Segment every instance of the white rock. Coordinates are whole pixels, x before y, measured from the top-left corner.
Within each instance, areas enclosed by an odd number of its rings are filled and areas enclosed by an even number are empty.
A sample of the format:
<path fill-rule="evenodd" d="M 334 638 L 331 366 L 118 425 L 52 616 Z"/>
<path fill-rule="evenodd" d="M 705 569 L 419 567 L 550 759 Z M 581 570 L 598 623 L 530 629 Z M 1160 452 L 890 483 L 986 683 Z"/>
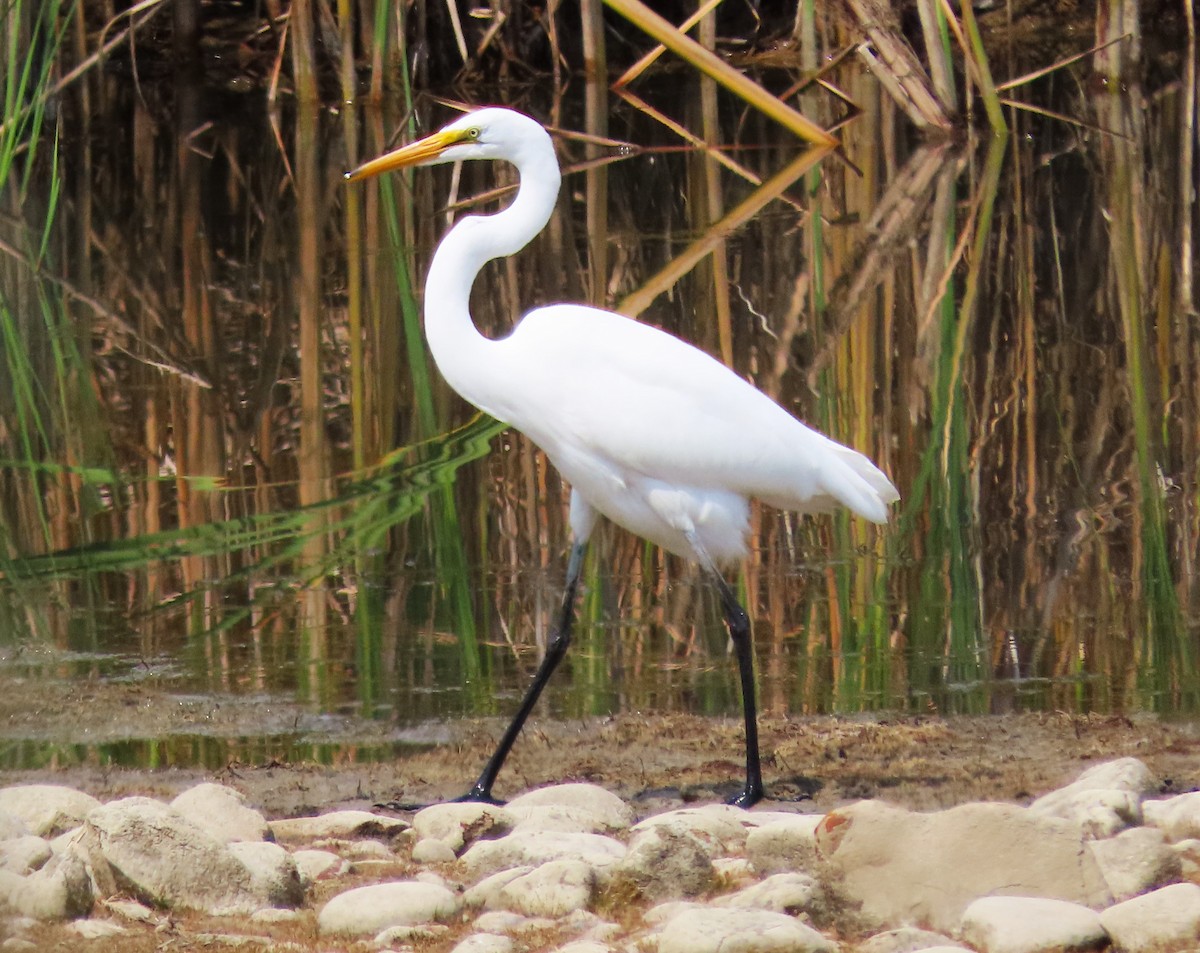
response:
<path fill-rule="evenodd" d="M 169 803 L 171 807 L 194 824 L 212 835 L 215 839 L 227 843 L 235 841 L 262 841 L 272 839 L 270 829 L 263 815 L 256 810 L 246 805 L 244 795 L 234 789 L 212 783 L 202 783 L 182 792 Z"/>
<path fill-rule="evenodd" d="M 760 909 L 793 915 L 811 912 L 813 907 L 824 905 L 824 891 L 814 877 L 802 873 L 780 873 L 768 877 L 762 881 L 731 894 L 715 898 L 711 902 L 713 906 Z"/>
<path fill-rule="evenodd" d="M 1142 823 L 1141 796 L 1134 792 L 1115 789 L 1063 789 L 1049 794 L 1030 805 L 1029 810 L 1034 813 L 1050 817 L 1058 817 L 1077 824 L 1088 838 L 1105 838 Z"/>
<path fill-rule="evenodd" d="M 413 832 L 419 841 L 430 839 L 441 841 L 457 852 L 479 838 L 493 838 L 508 833 L 516 822 L 504 807 L 476 802 L 450 802 L 430 806 L 421 810 L 413 817 L 412 826 Z"/>
<path fill-rule="evenodd" d="M 817 932 L 788 915 L 767 911 L 699 909 L 683 913 L 664 924 L 658 939 L 658 953 L 836 953 L 837 945 Z"/>
<path fill-rule="evenodd" d="M 643 897 L 654 901 L 675 898 L 695 897 L 709 890 L 716 883 L 716 875 L 707 845 L 687 830 L 661 825 L 642 830 L 631 839 L 626 855 L 613 869 L 613 875 L 631 886 Z"/>
<path fill-rule="evenodd" d="M 616 795 L 597 785 L 584 783 L 570 783 L 551 786 L 527 792 L 511 800 L 505 807 L 513 816 L 519 818 L 523 808 L 550 805 L 570 808 L 586 812 L 591 815 L 597 830 L 619 831 L 627 829 L 634 822 L 635 816 L 632 808 Z"/>
<path fill-rule="evenodd" d="M 250 917 L 251 922 L 270 924 L 294 923 L 304 918 L 305 914 L 301 911 L 296 909 L 286 909 L 267 907 L 254 912 Z"/>
<path fill-rule="evenodd" d="M 728 885 L 732 885 L 755 879 L 755 870 L 746 858 L 738 857 L 725 857 L 713 859 L 714 873 Z"/>
<path fill-rule="evenodd" d="M 134 901 L 126 900 L 111 899 L 103 901 L 103 905 L 109 912 L 135 922 L 154 924 L 160 923 L 163 918 L 146 905 Z"/>
<path fill-rule="evenodd" d="M 712 859 L 740 852 L 746 844 L 749 824 L 746 819 L 754 816 L 741 809 L 723 804 L 714 804 L 696 808 L 678 809 L 650 816 L 633 826 L 632 831 L 636 835 L 646 831 L 663 829 L 692 835 L 703 845 Z"/>
<path fill-rule="evenodd" d="M 552 949 L 551 953 L 612 953 L 612 947 L 601 941 L 590 939 L 580 939 Z"/>
<path fill-rule="evenodd" d="M 494 910 L 480 915 L 473 924 L 475 930 L 482 932 L 502 934 L 519 933 L 529 929 L 530 919 L 512 911 Z"/>
<path fill-rule="evenodd" d="M 1127 830 L 1112 838 L 1091 841 L 1086 845 L 1096 862 L 1114 900 L 1121 901 L 1144 893 L 1180 879 L 1182 869 L 1180 856 L 1167 844 L 1163 832 L 1155 828 L 1141 827 Z"/>
<path fill-rule="evenodd" d="M 969 905 L 963 915 L 960 932 L 963 939 L 986 953 L 1059 953 L 1064 950 L 1086 950 L 1104 946 L 1108 937 L 1098 915 L 1087 907 L 1054 899 L 999 896 L 980 898 Z"/>
<path fill-rule="evenodd" d="M 747 858 L 756 870 L 765 874 L 809 870 L 818 862 L 816 831 L 825 815 L 793 815 L 760 826 L 750 831 L 746 839 L 745 848 Z"/>
<path fill-rule="evenodd" d="M 310 849 L 303 849 L 293 852 L 292 858 L 297 870 L 302 888 L 306 890 L 317 881 L 334 878 L 348 872 L 349 864 L 339 855 L 330 851 Z"/>
<path fill-rule="evenodd" d="M 300 906 L 304 901 L 304 890 L 296 864 L 291 854 L 278 844 L 262 841 L 240 841 L 228 844 L 228 850 L 243 863 L 251 875 L 251 890 L 262 902 L 263 906 L 288 908 Z"/>
<path fill-rule="evenodd" d="M 466 890 L 463 895 L 463 905 L 470 909 L 484 908 L 489 909 L 500 909 L 499 893 L 510 882 L 535 870 L 535 865 L 522 865 L 517 867 L 501 870 L 486 877 Z"/>
<path fill-rule="evenodd" d="M 493 904 L 500 909 L 506 909 L 532 917 L 558 918 L 586 908 L 590 902 L 596 886 L 596 874 L 591 866 L 578 860 L 564 859 L 546 863 L 513 879 L 499 889 Z"/>
<path fill-rule="evenodd" d="M 24 836 L 32 834 L 24 820 L 16 815 L 0 809 L 0 841 Z"/>
<path fill-rule="evenodd" d="M 0 790 L 0 811 L 20 818 L 31 833 L 44 837 L 52 837 L 64 831 L 82 824 L 91 810 L 101 806 L 101 802 L 87 794 L 61 785 L 32 784 L 12 786 Z"/>
<path fill-rule="evenodd" d="M 863 942 L 858 949 L 858 953 L 926 953 L 933 950 L 965 950 L 966 948 L 954 944 L 950 937 L 937 933 L 912 927 L 903 927 L 878 934 Z"/>
<path fill-rule="evenodd" d="M 26 876 L 0 870 L 0 915 L 9 914 L 44 921 L 54 921 L 86 916 L 91 910 L 94 898 L 92 884 L 82 857 L 70 854 L 54 856 L 41 868 Z"/>
<path fill-rule="evenodd" d="M 451 953 L 513 953 L 516 945 L 511 938 L 503 935 L 490 933 L 475 933 L 463 939 L 452 949 Z"/>
<path fill-rule="evenodd" d="M 1114 947 L 1125 953 L 1173 953 L 1177 951 L 1194 951 L 1200 939 L 1200 886 L 1191 883 L 1170 885 L 1112 906 L 1100 913 L 1100 921 L 1112 940 Z"/>
<path fill-rule="evenodd" d="M 451 918 L 459 912 L 461 905 L 458 897 L 447 888 L 414 882 L 393 882 L 373 885 L 351 889 L 335 896 L 323 907 L 318 916 L 319 931 L 322 935 L 339 934 L 343 935 L 374 936 L 392 927 L 427 924 Z"/>
<path fill-rule="evenodd" d="M 921 814 L 873 802 L 863 802 L 829 813 L 818 830 L 817 842 L 834 875 L 842 878 L 837 890 L 860 904 L 862 917 L 886 927 L 919 922 L 947 932 L 955 929 L 966 905 L 979 897 L 996 895 L 1041 896 L 1101 907 L 1112 899 L 1094 858 L 1083 850 L 1082 832 L 1074 822 L 1040 815 L 1009 804 L 970 803 L 945 811 Z"/>
<path fill-rule="evenodd" d="M 1170 845 L 1172 850 L 1180 861 L 1180 879 L 1195 882 L 1200 881 L 1200 839 L 1191 838 Z"/>
<path fill-rule="evenodd" d="M 252 876 L 245 866 L 221 843 L 164 804 L 148 798 L 136 797 L 116 801 L 92 811 L 84 828 L 89 837 L 94 837 L 100 853 L 120 881 L 138 897 L 158 905 L 194 909 L 217 915 L 252 912 L 263 904 L 252 888 Z"/>
<path fill-rule="evenodd" d="M 408 829 L 410 825 L 401 819 L 358 810 L 341 810 L 317 816 L 277 820 L 269 822 L 270 829 L 277 840 L 290 843 L 313 841 L 325 838 L 342 838 L 346 839 L 376 837 L 392 838 Z"/>
<path fill-rule="evenodd" d="M 343 841 L 336 843 L 343 857 L 353 861 L 376 861 L 391 863 L 396 861 L 396 854 L 388 845 L 373 839 L 352 841 Z"/>
<path fill-rule="evenodd" d="M 660 927 L 679 916 L 695 911 L 703 910 L 706 905 L 692 901 L 666 901 L 649 908 L 643 915 L 642 920 L 645 925 L 652 927 Z"/>
<path fill-rule="evenodd" d="M 509 804 L 509 812 L 515 822 L 513 831 L 545 831 L 599 833 L 607 833 L 613 830 L 605 819 L 585 808 L 574 806 L 551 804 L 528 804 L 514 808 Z"/>
<path fill-rule="evenodd" d="M 445 924 L 434 924 L 400 925 L 387 928 L 379 933 L 373 938 L 373 942 L 377 947 L 384 948 L 390 947 L 398 943 L 407 943 L 411 941 L 430 941 L 438 939 L 450 930 Z M 412 946 L 404 949 L 412 950 Z"/>
<path fill-rule="evenodd" d="M 0 869 L 19 874 L 25 874 L 41 867 L 47 862 L 52 854 L 51 846 L 42 838 L 30 833 L 0 842 Z"/>
<path fill-rule="evenodd" d="M 625 846 L 613 838 L 598 834 L 524 831 L 512 833 L 497 840 L 477 841 L 458 859 L 470 880 L 477 880 L 495 871 L 522 865 L 536 866 L 556 859 L 577 859 L 595 868 L 601 875 L 605 875 L 626 853 Z"/>
<path fill-rule="evenodd" d="M 447 842 L 432 838 L 427 838 L 417 842 L 414 846 L 412 852 L 412 859 L 415 863 L 426 864 L 436 864 L 451 863 L 457 859 L 455 851 Z"/>
<path fill-rule="evenodd" d="M 68 925 L 68 929 L 77 934 L 84 940 L 107 939 L 126 934 L 130 932 L 127 928 L 108 920 L 89 919 L 74 921 Z"/>
<path fill-rule="evenodd" d="M 1168 839 L 1173 842 L 1200 838 L 1200 791 L 1183 794 L 1167 799 L 1145 801 L 1142 806 L 1145 823 L 1161 829 Z"/>

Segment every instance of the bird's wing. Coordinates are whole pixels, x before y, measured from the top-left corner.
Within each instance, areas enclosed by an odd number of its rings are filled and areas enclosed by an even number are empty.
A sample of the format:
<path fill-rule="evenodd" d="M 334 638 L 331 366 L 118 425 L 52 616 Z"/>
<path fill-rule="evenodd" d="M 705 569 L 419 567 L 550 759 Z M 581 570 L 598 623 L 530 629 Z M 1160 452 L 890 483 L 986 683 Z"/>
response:
<path fill-rule="evenodd" d="M 840 503 L 878 522 L 886 518 L 885 504 L 898 497 L 890 482 L 868 459 L 805 426 L 732 371 L 702 351 L 666 333 L 611 312 L 575 305 L 557 305 L 532 311 L 504 342 L 517 396 L 507 410 L 507 419 L 538 442 L 554 459 L 557 454 L 592 457 L 619 473 L 633 472 L 680 485 L 727 490 L 795 510 L 824 510 Z"/>

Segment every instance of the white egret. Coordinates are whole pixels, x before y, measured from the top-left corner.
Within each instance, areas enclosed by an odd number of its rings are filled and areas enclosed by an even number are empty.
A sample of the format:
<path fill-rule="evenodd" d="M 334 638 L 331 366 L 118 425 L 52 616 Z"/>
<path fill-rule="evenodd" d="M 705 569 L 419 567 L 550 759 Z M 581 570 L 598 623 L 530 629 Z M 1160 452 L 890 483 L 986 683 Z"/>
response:
<path fill-rule="evenodd" d="M 585 547 L 599 514 L 672 552 L 697 561 L 717 586 L 740 671 L 746 743 L 746 782 L 731 803 L 749 807 L 762 797 L 749 619 L 717 566 L 746 555 L 750 497 L 790 511 L 819 512 L 841 505 L 874 522 L 883 524 L 898 493 L 887 477 L 864 456 L 810 429 L 719 361 L 674 336 L 618 314 L 578 304 L 557 304 L 530 311 L 507 336 L 493 341 L 477 331 L 469 311 L 470 286 L 486 262 L 520 251 L 547 224 L 559 193 L 560 171 L 550 137 L 538 122 L 513 110 L 491 107 L 467 113 L 438 132 L 367 163 L 346 175 L 351 182 L 401 167 L 473 160 L 504 160 L 516 165 L 521 180 L 517 196 L 503 212 L 460 219 L 441 241 L 430 264 L 424 295 L 425 331 L 434 360 L 450 386 L 479 409 L 527 434 L 545 453 L 571 486 L 569 518 L 573 539 L 560 615 L 535 678 L 491 759 L 463 800 L 492 801 L 495 778 L 549 677 L 567 650 Z"/>

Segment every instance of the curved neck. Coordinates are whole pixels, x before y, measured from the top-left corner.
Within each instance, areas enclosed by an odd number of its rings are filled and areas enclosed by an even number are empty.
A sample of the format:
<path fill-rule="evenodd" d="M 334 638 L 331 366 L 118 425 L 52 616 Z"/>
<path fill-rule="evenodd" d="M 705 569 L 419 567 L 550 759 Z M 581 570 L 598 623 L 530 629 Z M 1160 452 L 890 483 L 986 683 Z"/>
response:
<path fill-rule="evenodd" d="M 470 290 L 480 270 L 490 260 L 515 254 L 543 229 L 553 212 L 560 184 L 560 172 L 548 135 L 544 142 L 512 158 L 521 178 L 517 196 L 507 208 L 491 216 L 470 216 L 459 221 L 443 239 L 434 254 L 425 285 L 425 332 L 436 364 L 450 385 L 473 405 L 506 422 L 505 407 L 494 405 L 494 396 L 504 390 L 488 384 L 505 374 L 498 361 L 497 344 L 482 335 L 475 326 L 469 311 Z"/>

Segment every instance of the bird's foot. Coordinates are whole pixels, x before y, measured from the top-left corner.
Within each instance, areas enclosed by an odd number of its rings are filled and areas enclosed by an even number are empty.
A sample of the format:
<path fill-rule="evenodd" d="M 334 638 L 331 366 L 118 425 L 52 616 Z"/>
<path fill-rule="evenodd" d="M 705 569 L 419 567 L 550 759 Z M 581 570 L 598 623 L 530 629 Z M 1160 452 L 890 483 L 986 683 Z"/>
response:
<path fill-rule="evenodd" d="M 485 785 L 481 782 L 477 781 L 466 793 L 455 799 L 450 803 L 482 803 L 502 806 L 505 802 L 492 795 L 490 785 Z"/>
<path fill-rule="evenodd" d="M 726 803 L 732 806 L 748 809 L 764 798 L 764 790 L 760 781 L 756 783 L 748 783 L 744 789 L 739 793 L 727 800 Z"/>

